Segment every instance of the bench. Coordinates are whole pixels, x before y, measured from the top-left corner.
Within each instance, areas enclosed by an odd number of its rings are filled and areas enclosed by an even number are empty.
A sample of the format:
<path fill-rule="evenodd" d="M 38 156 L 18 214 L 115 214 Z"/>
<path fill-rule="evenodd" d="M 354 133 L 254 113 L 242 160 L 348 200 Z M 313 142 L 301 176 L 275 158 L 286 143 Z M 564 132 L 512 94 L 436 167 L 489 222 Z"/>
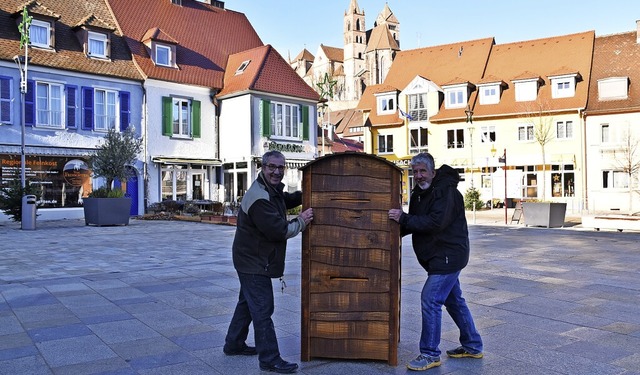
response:
<path fill-rule="evenodd" d="M 597 232 L 601 229 L 614 229 L 620 232 L 624 230 L 631 230 L 640 231 L 640 216 L 622 215 L 597 215 L 593 216 L 582 216 L 582 227 L 593 227 Z"/>

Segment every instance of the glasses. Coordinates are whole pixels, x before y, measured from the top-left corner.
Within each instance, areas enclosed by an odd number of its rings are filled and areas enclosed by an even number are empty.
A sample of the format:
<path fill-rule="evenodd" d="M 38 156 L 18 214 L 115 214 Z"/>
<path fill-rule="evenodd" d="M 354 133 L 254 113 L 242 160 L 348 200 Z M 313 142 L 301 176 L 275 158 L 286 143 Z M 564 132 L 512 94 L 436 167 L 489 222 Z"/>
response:
<path fill-rule="evenodd" d="M 266 164 L 267 169 L 271 172 L 275 172 L 277 170 L 280 172 L 284 172 L 285 168 L 287 168 L 283 165 Z"/>

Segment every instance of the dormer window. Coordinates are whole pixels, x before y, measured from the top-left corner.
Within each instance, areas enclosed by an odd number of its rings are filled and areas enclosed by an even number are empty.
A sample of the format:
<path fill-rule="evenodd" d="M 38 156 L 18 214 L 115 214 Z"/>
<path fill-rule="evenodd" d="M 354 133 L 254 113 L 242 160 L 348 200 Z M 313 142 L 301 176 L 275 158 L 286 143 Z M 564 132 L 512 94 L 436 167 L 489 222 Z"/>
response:
<path fill-rule="evenodd" d="M 449 109 L 452 108 L 461 108 L 467 106 L 468 92 L 468 84 L 467 83 L 454 85 L 448 87 L 444 87 L 445 103 L 445 108 Z"/>
<path fill-rule="evenodd" d="M 167 46 L 159 44 L 155 44 L 155 63 L 158 65 L 170 67 L 172 66 L 171 60 L 171 48 Z"/>
<path fill-rule="evenodd" d="M 241 74 L 245 71 L 249 64 L 250 64 L 251 60 L 245 60 L 247 61 L 243 61 L 237 69 L 235 73 L 235 75 L 237 75 Z"/>
<path fill-rule="evenodd" d="M 383 115 L 386 114 L 391 114 L 396 112 L 396 100 L 395 95 L 391 95 L 385 94 L 387 95 L 382 95 L 377 97 L 377 114 Z"/>
<path fill-rule="evenodd" d="M 30 44 L 34 47 L 47 48 L 52 48 L 52 43 L 51 39 L 52 31 L 52 26 L 50 22 L 43 21 L 41 20 L 33 19 L 31 24 L 29 28 Z"/>
<path fill-rule="evenodd" d="M 539 79 L 535 79 L 516 81 L 514 81 L 515 91 L 515 98 L 517 102 L 531 101 L 535 101 L 537 97 Z"/>
<path fill-rule="evenodd" d="M 496 83 L 497 84 L 481 85 L 479 89 L 480 96 L 479 97 L 479 102 L 481 105 L 494 104 L 498 104 L 500 97 L 500 85 Z"/>
<path fill-rule="evenodd" d="M 602 101 L 613 100 L 623 100 L 628 98 L 628 77 L 612 77 L 604 79 L 598 80 L 598 99 Z"/>
<path fill-rule="evenodd" d="M 568 75 L 553 77 L 549 77 L 551 81 L 552 87 L 552 98 L 562 98 L 573 97 L 575 96 L 576 80 L 577 75 L 573 74 L 574 75 Z"/>
<path fill-rule="evenodd" d="M 108 58 L 108 37 L 106 34 L 90 31 L 89 30 L 87 37 L 87 55 L 91 57 L 102 58 Z"/>

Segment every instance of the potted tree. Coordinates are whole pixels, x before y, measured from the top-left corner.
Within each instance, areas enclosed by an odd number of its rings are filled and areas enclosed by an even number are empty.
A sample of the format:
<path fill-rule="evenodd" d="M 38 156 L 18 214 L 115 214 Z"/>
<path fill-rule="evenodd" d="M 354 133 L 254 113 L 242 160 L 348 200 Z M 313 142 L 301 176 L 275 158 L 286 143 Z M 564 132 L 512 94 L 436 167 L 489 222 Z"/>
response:
<path fill-rule="evenodd" d="M 114 129 L 110 129 L 105 136 L 102 144 L 98 146 L 91 158 L 92 173 L 94 178 L 104 178 L 106 184 L 101 188 L 93 190 L 83 201 L 85 224 L 101 226 L 108 225 L 128 225 L 131 202 L 131 198 L 124 197 L 122 189 L 113 189 L 114 180 L 127 181 L 132 172 L 130 167 L 135 163 L 137 156 L 142 150 L 142 139 L 136 137 L 134 130 L 130 127 L 123 132 L 119 132 Z"/>

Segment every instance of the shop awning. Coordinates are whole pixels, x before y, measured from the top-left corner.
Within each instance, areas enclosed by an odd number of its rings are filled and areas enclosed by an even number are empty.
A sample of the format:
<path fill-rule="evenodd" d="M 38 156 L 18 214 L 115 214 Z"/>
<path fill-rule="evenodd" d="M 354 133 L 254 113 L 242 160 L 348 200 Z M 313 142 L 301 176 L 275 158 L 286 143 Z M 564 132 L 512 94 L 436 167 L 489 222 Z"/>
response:
<path fill-rule="evenodd" d="M 209 159 L 187 158 L 161 157 L 152 157 L 151 160 L 156 163 L 165 164 L 192 164 L 212 166 L 222 166 L 221 160 L 215 159 Z"/>

